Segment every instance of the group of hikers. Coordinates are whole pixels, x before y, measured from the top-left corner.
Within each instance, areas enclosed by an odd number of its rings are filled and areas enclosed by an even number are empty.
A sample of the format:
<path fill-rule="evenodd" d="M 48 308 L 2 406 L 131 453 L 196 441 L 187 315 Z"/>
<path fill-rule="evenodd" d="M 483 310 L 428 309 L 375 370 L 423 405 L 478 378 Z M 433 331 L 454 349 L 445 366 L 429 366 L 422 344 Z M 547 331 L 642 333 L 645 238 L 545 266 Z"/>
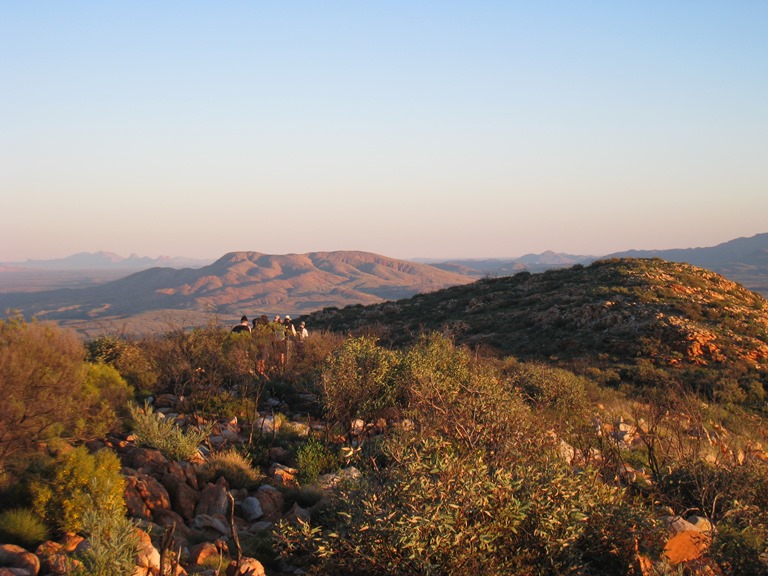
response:
<path fill-rule="evenodd" d="M 271 322 L 266 314 L 254 319 L 251 326 L 246 315 L 242 315 L 240 323 L 232 327 L 232 332 L 239 334 L 248 333 L 252 334 L 259 350 L 257 361 L 257 370 L 260 375 L 266 375 L 267 362 L 270 358 L 270 351 L 274 363 L 281 369 L 285 367 L 286 360 L 293 343 L 302 343 L 309 335 L 303 320 L 297 328 L 288 314 L 283 318 L 276 314 Z"/>

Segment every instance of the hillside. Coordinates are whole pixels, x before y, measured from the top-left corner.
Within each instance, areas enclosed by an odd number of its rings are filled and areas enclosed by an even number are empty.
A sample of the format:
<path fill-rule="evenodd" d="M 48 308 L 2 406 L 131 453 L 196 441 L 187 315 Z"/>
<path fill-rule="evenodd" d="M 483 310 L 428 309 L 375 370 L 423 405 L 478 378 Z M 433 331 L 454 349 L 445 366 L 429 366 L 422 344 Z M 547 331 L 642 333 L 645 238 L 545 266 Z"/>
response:
<path fill-rule="evenodd" d="M 0 294 L 0 309 L 15 308 L 30 316 L 61 321 L 95 321 L 132 316 L 150 311 L 181 310 L 235 316 L 268 313 L 303 313 L 329 306 L 341 306 L 353 303 L 369 304 L 469 282 L 470 278 L 428 266 L 363 252 L 320 252 L 279 256 L 250 252 L 232 252 L 212 264 L 196 269 L 151 268 L 102 285 L 76 289 L 66 289 L 33 293 L 14 293 Z"/>
<path fill-rule="evenodd" d="M 380 335 L 384 341 L 399 345 L 412 341 L 415 335 L 426 330 L 449 331 L 460 343 L 491 348 L 505 354 L 525 358 L 598 360 L 598 365 L 633 365 L 641 355 L 666 366 L 702 366 L 737 363 L 764 370 L 768 367 L 768 304 L 764 298 L 713 272 L 692 266 L 655 259 L 614 259 L 537 274 L 522 273 L 509 277 L 487 279 L 407 299 L 365 307 L 359 306 L 319 311 L 306 318 L 309 325 L 346 333 L 372 332 Z"/>
<path fill-rule="evenodd" d="M 710 247 L 662 250 L 633 250 L 611 254 L 605 257 L 661 258 L 673 262 L 683 262 L 712 270 L 768 297 L 768 232 L 747 238 L 739 238 Z"/>

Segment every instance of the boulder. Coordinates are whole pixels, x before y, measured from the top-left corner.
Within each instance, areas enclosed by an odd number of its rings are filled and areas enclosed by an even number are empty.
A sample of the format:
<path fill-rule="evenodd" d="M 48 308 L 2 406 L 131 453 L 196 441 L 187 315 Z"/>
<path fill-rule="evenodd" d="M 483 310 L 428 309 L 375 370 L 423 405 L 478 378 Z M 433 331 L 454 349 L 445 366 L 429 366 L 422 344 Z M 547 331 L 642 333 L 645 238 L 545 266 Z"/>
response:
<path fill-rule="evenodd" d="M 188 522 L 193 518 L 200 499 L 200 493 L 188 484 L 186 476 L 181 468 L 178 468 L 178 473 L 170 472 L 162 475 L 160 479 L 161 484 L 165 487 L 169 495 L 171 503 L 171 509 L 177 513 Z"/>
<path fill-rule="evenodd" d="M 298 503 L 294 503 L 293 507 L 285 514 L 284 519 L 289 522 L 296 523 L 300 522 L 305 524 L 310 522 L 310 514 L 309 510 L 303 508 L 298 505 Z"/>
<path fill-rule="evenodd" d="M 188 563 L 190 567 L 203 565 L 212 558 L 217 558 L 220 554 L 219 550 L 213 542 L 202 542 L 190 548 Z"/>
<path fill-rule="evenodd" d="M 191 524 L 192 528 L 200 530 L 208 528 L 212 529 L 224 536 L 231 536 L 231 531 L 227 519 L 222 515 L 215 515 L 197 514 Z"/>
<path fill-rule="evenodd" d="M 51 541 L 46 541 L 39 545 L 35 551 L 35 554 L 41 562 L 41 572 L 45 574 L 60 575 L 68 574 L 70 567 L 70 562 L 66 552 L 62 544 Z"/>
<path fill-rule="evenodd" d="M 244 499 L 241 504 L 241 509 L 243 517 L 249 522 L 254 522 L 264 515 L 261 504 L 258 498 L 250 496 Z"/>
<path fill-rule="evenodd" d="M 126 478 L 125 499 L 133 516 L 150 519 L 155 510 L 168 509 L 172 508 L 168 492 L 165 488 L 158 480 L 151 476 L 128 469 L 123 469 L 129 474 Z M 136 499 L 137 493 L 145 507 L 141 507 Z M 140 514 L 133 514 L 132 505 L 137 507 Z M 147 508 L 150 512 L 150 516 L 145 515 Z M 129 497 L 132 501 L 129 505 Z"/>
<path fill-rule="evenodd" d="M 36 555 L 19 546 L 12 544 L 0 544 L 0 565 L 9 568 L 16 568 L 25 571 L 26 576 L 37 576 L 40 570 L 40 561 Z"/>
<path fill-rule="evenodd" d="M 709 546 L 711 539 L 706 534 L 693 530 L 690 530 L 677 533 L 669 539 L 664 548 L 662 556 L 673 566 L 699 558 Z"/>
<path fill-rule="evenodd" d="M 700 532 L 711 534 L 715 533 L 715 528 L 713 524 L 705 517 L 692 515 L 687 518 L 687 522 L 692 525 L 694 529 Z"/>
<path fill-rule="evenodd" d="M 269 485 L 262 485 L 256 492 L 255 496 L 259 500 L 265 519 L 275 522 L 281 519 L 283 510 L 285 503 L 283 494 L 273 487 Z"/>
<path fill-rule="evenodd" d="M 134 529 L 139 538 L 139 544 L 135 560 L 136 567 L 147 568 L 153 571 L 159 571 L 160 567 L 160 553 L 154 546 L 148 533 L 138 528 Z"/>
<path fill-rule="evenodd" d="M 226 515 L 229 507 L 229 502 L 227 494 L 228 488 L 226 480 L 222 477 L 214 484 L 207 484 L 201 493 L 199 501 L 195 509 L 195 516 L 202 514 L 209 515 L 213 515 L 217 514 Z"/>
<path fill-rule="evenodd" d="M 169 465 L 169 460 L 158 450 L 133 446 L 124 452 L 121 457 L 124 466 L 138 471 L 147 474 L 166 471 Z"/>
<path fill-rule="evenodd" d="M 246 557 L 242 559 L 239 568 L 234 562 L 229 565 L 226 571 L 226 576 L 266 576 L 266 573 L 262 564 L 257 559 Z"/>

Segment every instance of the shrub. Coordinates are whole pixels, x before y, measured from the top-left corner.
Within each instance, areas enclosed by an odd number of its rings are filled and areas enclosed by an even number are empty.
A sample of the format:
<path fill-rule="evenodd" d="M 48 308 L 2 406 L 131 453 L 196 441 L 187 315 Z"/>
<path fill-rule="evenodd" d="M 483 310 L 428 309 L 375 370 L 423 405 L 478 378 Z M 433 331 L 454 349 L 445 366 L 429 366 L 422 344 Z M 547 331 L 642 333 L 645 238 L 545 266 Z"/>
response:
<path fill-rule="evenodd" d="M 70 428 L 78 413 L 84 349 L 73 333 L 63 331 L 53 326 L 34 322 L 28 323 L 18 316 L 14 316 L 5 321 L 0 321 L 0 424 L 0 469 L 4 466 L 8 458 L 14 455 L 31 451 L 40 441 Z"/>
<path fill-rule="evenodd" d="M 311 483 L 317 480 L 320 475 L 335 470 L 339 464 L 338 458 L 327 446 L 314 437 L 310 437 L 299 448 L 297 452 L 297 461 L 299 473 L 299 478 L 302 483 Z"/>
<path fill-rule="evenodd" d="M 102 450 L 91 456 L 84 447 L 78 447 L 55 461 L 30 487 L 35 512 L 51 526 L 60 531 L 82 532 L 84 528 L 84 515 L 90 510 L 97 510 L 100 514 L 121 516 L 125 514 L 124 491 L 124 480 L 120 472 L 120 461 L 114 453 L 108 450 Z"/>
<path fill-rule="evenodd" d="M 83 532 L 91 545 L 79 558 L 84 566 L 74 573 L 84 576 L 129 576 L 135 573 L 135 559 L 140 541 L 139 536 L 133 523 L 123 515 L 117 514 L 106 514 L 96 509 L 89 509 L 82 516 Z"/>
<path fill-rule="evenodd" d="M 83 369 L 82 393 L 79 414 L 74 424 L 74 430 L 77 437 L 99 437 L 105 435 L 119 424 L 118 410 L 124 407 L 134 392 L 115 368 L 106 364 L 86 364 Z"/>
<path fill-rule="evenodd" d="M 210 427 L 199 429 L 191 428 L 185 432 L 173 422 L 158 416 L 147 403 L 143 410 L 134 404 L 130 404 L 129 409 L 134 425 L 133 431 L 139 444 L 155 448 L 173 460 L 189 460 L 198 454 L 198 447 L 208 436 L 210 432 Z"/>
<path fill-rule="evenodd" d="M 401 392 L 400 383 L 396 373 L 398 358 L 396 353 L 379 347 L 374 339 L 364 337 L 348 339 L 338 350 L 329 356 L 323 367 L 321 379 L 321 389 L 323 400 L 328 417 L 342 423 L 349 429 L 352 421 L 359 418 L 366 420 L 372 418 L 385 408 L 396 406 Z"/>
<path fill-rule="evenodd" d="M 16 508 L 3 511 L 0 515 L 0 536 L 3 542 L 20 545 L 28 549 L 32 549 L 42 542 L 48 539 L 48 529 L 37 514 L 31 510 L 26 508 Z"/>
<path fill-rule="evenodd" d="M 212 482 L 222 476 L 226 479 L 230 487 L 234 489 L 239 488 L 251 489 L 257 486 L 261 480 L 261 476 L 257 470 L 253 468 L 252 463 L 250 459 L 234 449 L 212 454 L 198 473 L 203 482 Z"/>

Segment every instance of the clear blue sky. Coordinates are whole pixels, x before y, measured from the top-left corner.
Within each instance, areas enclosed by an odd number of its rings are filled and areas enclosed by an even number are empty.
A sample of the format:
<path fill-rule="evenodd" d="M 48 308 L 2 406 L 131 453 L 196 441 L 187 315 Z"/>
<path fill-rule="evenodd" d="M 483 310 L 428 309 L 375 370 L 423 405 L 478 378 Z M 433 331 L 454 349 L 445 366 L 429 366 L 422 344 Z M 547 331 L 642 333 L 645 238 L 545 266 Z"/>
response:
<path fill-rule="evenodd" d="M 620 250 L 707 246 L 768 230 L 768 1 L 568 1 L 208 2 L 90 1 L 44 2 L 0 1 L 0 261 L 61 257 L 87 250 L 213 258 L 237 249 L 279 254 L 325 250 L 365 250 L 395 257 L 501 257 L 548 250 L 598 255 Z"/>

